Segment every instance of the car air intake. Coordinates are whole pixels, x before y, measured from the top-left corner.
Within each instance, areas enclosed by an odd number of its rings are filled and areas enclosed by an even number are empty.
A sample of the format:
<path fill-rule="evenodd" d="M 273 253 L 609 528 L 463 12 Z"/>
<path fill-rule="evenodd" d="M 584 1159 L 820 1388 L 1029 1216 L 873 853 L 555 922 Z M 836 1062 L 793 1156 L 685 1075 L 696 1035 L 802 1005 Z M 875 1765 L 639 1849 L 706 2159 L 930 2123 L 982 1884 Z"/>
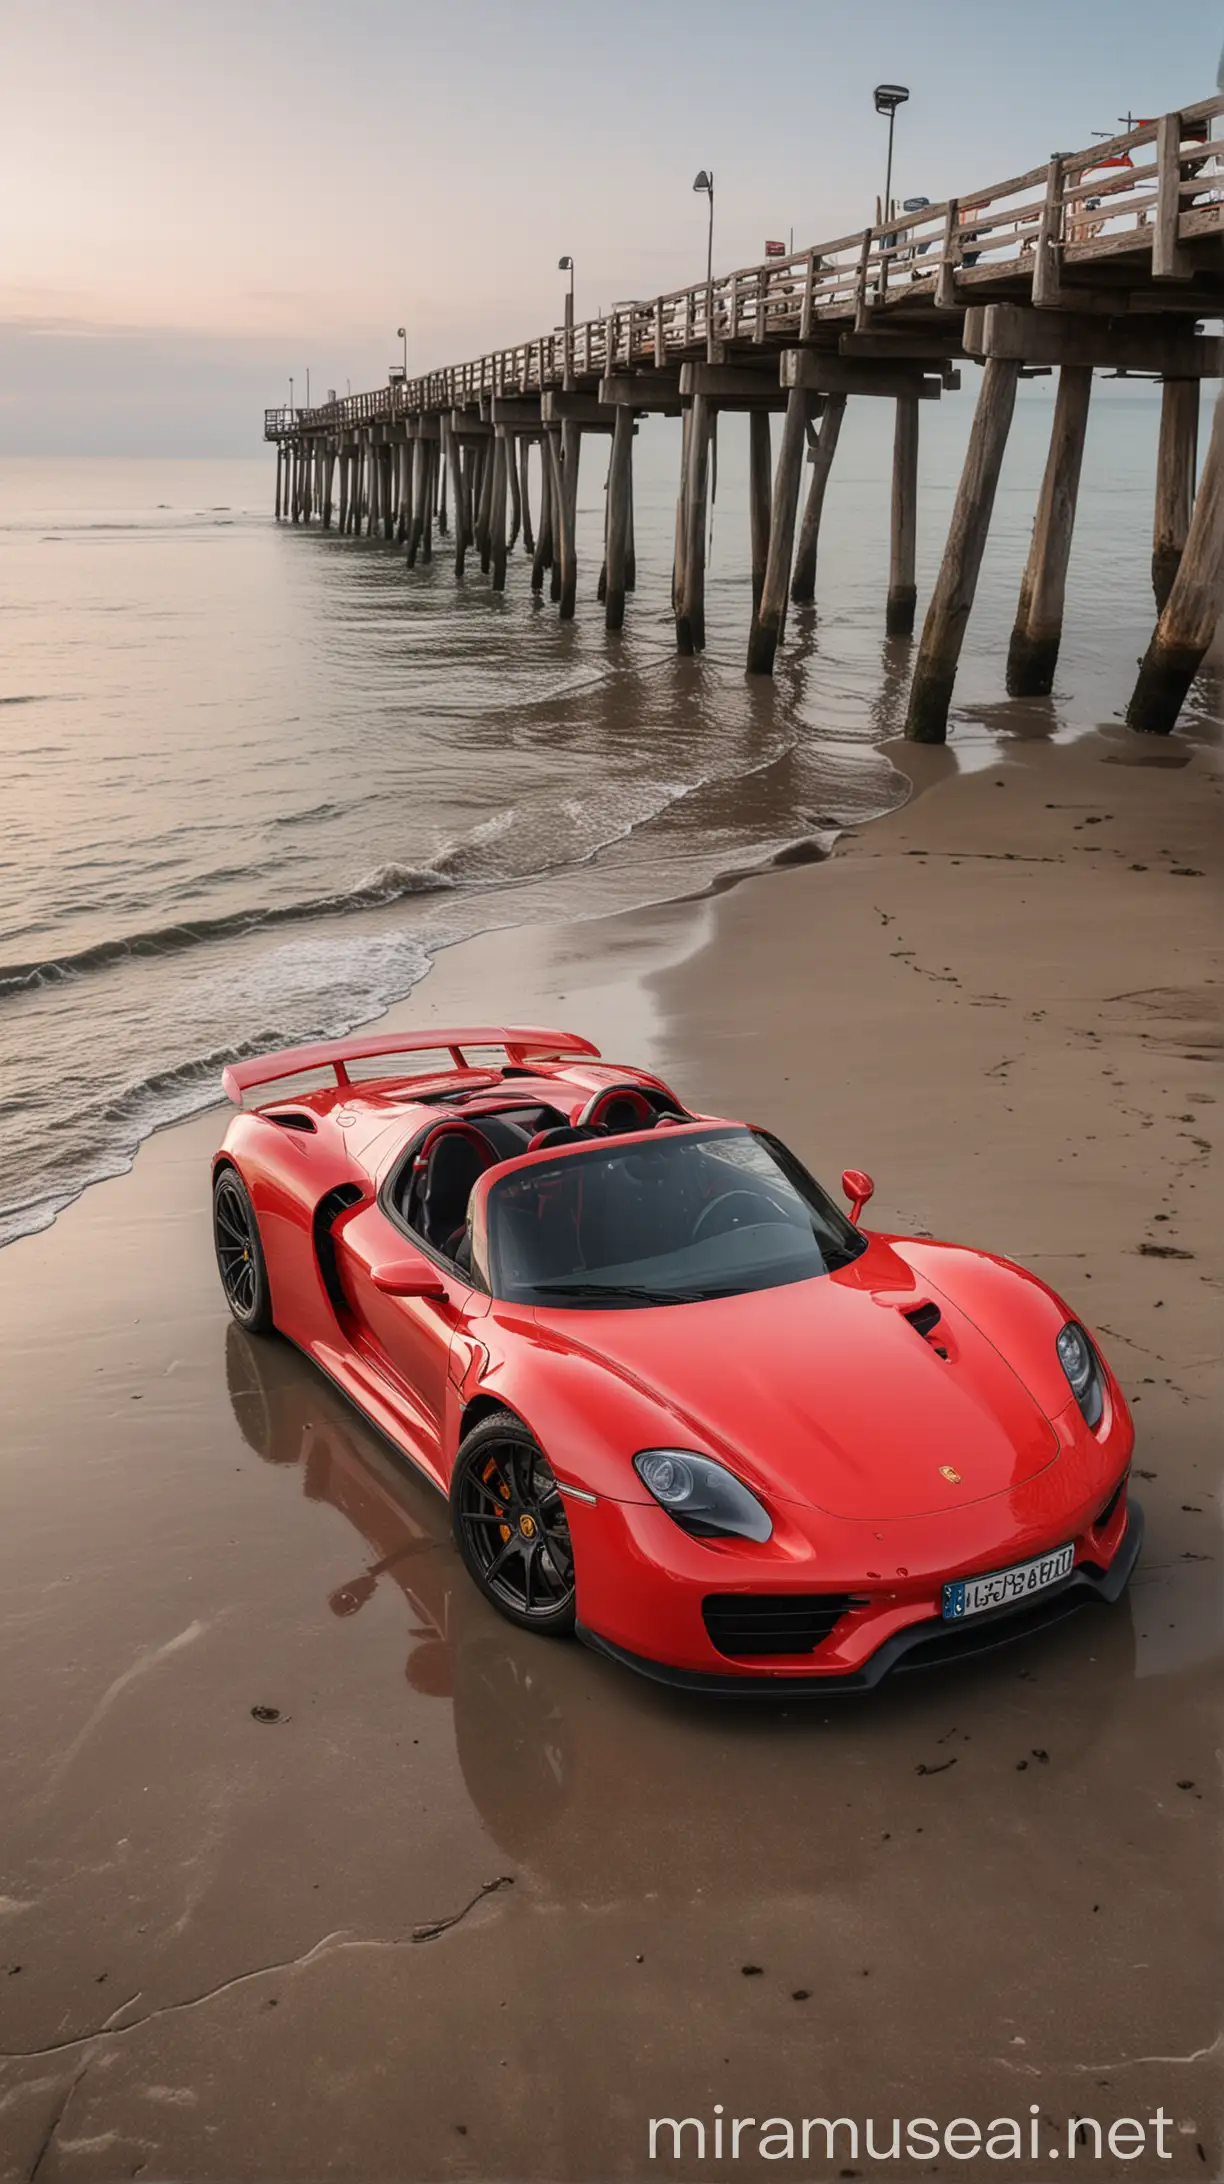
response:
<path fill-rule="evenodd" d="M 788 1593 L 754 1594 L 737 1593 L 706 1595 L 702 1610 L 707 1633 L 714 1647 L 726 1657 L 799 1654 L 810 1653 L 823 1642 L 846 1612 L 858 1603 L 856 1596 L 826 1593 L 810 1594 Z"/>
<path fill-rule="evenodd" d="M 1107 1527 L 1125 1490 L 1129 1473 L 1125 1472 L 1095 1518 L 1093 1528 L 1100 1531 Z"/>
<path fill-rule="evenodd" d="M 939 1323 L 941 1314 L 938 1307 L 932 1303 L 928 1302 L 903 1315 L 921 1336 L 928 1337 Z"/>
<path fill-rule="evenodd" d="M 274 1123 L 287 1130 L 314 1134 L 317 1128 L 316 1122 L 312 1116 L 302 1111 L 286 1111 L 262 1110 L 262 1118 Z"/>

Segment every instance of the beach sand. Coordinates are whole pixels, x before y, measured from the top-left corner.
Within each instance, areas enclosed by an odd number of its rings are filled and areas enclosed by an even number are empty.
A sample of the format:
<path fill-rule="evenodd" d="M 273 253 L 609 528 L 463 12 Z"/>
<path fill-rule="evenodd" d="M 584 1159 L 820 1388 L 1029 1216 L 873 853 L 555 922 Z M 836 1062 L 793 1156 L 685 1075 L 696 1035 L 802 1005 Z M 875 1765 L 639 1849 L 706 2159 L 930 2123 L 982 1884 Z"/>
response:
<path fill-rule="evenodd" d="M 678 1700 L 577 1648 L 521 1637 L 485 1608 L 456 1562 L 443 1508 L 298 1354 L 230 1328 L 210 1260 L 207 1158 L 226 1120 L 219 1110 L 147 1142 L 133 1168 L 0 1257 L 7 1502 L 0 1637 L 5 1713 L 0 1941 L 0 2174 L 25 2178 L 607 2178 L 728 2172 L 731 2165 L 647 2158 L 650 2116 L 873 2117 L 886 2150 L 893 2117 L 1039 2117 L 1042 2147 L 1066 2145 L 1065 2117 L 1172 2116 L 1167 2159 L 1129 2174 L 1220 2175 L 1219 1894 L 1221 1192 L 1219 1186 L 1221 781 L 1208 751 L 1102 731 L 1071 746 L 1024 742 L 903 755 L 918 793 L 821 864 L 768 873 L 720 895 L 600 922 L 489 935 L 443 955 L 401 1019 L 558 1021 L 671 1076 L 686 1100 L 776 1127 L 833 1187 L 846 1164 L 876 1175 L 868 1222 L 988 1245 L 1037 1268 L 1099 1332 L 1135 1405 L 1148 1543 L 1129 1599 L 970 1666 L 900 1679 L 868 1700 L 759 1706 Z M 886 2161 L 875 2173 L 1050 2174 L 1040 2161 Z M 825 2174 L 872 2173 L 845 2133 Z M 754 2162 L 748 2135 L 736 2171 L 807 2173 L 809 2164 Z"/>

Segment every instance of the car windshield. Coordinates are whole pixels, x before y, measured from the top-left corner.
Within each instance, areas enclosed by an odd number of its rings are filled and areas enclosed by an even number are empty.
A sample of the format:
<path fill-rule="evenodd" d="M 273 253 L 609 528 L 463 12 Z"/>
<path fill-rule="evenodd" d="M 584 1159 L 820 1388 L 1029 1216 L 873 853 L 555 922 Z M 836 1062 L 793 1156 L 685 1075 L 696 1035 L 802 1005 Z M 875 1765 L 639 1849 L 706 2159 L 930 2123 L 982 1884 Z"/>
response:
<path fill-rule="evenodd" d="M 546 1163 L 535 1163 L 492 1187 L 488 1202 L 489 1283 L 493 1294 L 512 1301 L 591 1309 L 703 1301 L 817 1277 L 849 1263 L 865 1249 L 865 1241 L 785 1148 L 754 1130 L 731 1128 L 697 1136 L 664 1131 L 648 1140 L 606 1141 Z"/>

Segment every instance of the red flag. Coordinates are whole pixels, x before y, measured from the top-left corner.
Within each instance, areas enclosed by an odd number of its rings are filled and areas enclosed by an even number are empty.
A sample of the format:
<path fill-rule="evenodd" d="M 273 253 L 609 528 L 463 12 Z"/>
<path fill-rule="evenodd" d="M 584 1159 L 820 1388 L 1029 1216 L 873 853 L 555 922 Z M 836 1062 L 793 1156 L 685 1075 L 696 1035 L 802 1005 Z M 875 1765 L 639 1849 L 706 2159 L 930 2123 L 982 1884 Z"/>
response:
<path fill-rule="evenodd" d="M 766 258 L 781 258 L 787 255 L 786 246 L 782 241 L 772 240 L 766 240 L 764 248 L 764 254 Z"/>

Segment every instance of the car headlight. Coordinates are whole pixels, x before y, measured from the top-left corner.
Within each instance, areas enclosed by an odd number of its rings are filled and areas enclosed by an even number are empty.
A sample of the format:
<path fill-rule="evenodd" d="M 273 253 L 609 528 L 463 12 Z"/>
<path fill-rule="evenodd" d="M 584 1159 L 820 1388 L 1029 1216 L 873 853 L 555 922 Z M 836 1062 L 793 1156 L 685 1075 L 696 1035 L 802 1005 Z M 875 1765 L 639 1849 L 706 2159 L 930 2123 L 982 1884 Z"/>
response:
<path fill-rule="evenodd" d="M 1059 1359 L 1086 1423 L 1093 1429 L 1100 1422 L 1104 1407 L 1104 1397 L 1097 1357 L 1090 1340 L 1081 1326 L 1071 1320 L 1059 1333 L 1056 1344 Z"/>
<path fill-rule="evenodd" d="M 772 1536 L 772 1519 L 757 1497 L 734 1475 L 709 1457 L 688 1450 L 648 1449 L 634 1455 L 634 1466 L 651 1495 L 683 1529 L 696 1536 L 734 1535 L 765 1543 Z"/>

